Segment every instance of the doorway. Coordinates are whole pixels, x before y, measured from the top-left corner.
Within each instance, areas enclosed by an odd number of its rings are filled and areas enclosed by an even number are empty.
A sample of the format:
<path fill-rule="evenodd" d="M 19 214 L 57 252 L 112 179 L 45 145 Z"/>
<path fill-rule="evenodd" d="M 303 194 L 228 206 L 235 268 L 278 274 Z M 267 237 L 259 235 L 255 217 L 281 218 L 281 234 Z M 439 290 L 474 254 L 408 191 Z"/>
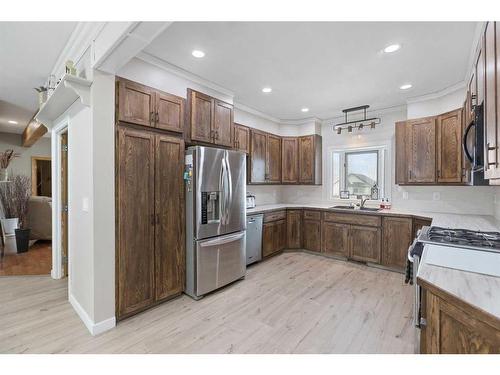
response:
<path fill-rule="evenodd" d="M 31 167 L 32 183 L 32 196 L 39 196 L 52 197 L 52 181 L 51 158 L 49 157 L 33 156 L 31 159 L 32 169 Z"/>

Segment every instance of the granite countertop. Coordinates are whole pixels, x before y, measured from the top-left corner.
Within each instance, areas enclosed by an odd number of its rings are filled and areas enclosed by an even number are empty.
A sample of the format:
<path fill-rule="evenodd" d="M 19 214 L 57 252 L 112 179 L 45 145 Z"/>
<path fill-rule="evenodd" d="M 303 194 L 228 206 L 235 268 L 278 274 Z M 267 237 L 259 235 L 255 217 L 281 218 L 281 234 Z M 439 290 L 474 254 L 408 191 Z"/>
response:
<path fill-rule="evenodd" d="M 418 277 L 419 283 L 425 284 L 460 300 L 500 321 L 500 278 L 496 277 L 427 264 L 424 256 L 419 268 Z M 375 212 L 339 209 L 331 209 L 332 203 L 320 204 L 272 204 L 259 206 L 247 210 L 247 214 L 262 213 L 290 208 L 317 209 L 348 213 L 393 216 L 406 216 L 428 218 L 432 219 L 432 225 L 450 228 L 458 228 L 485 231 L 500 231 L 500 226 L 493 216 L 481 215 L 442 213 L 393 208 L 389 210 L 383 210 Z"/>

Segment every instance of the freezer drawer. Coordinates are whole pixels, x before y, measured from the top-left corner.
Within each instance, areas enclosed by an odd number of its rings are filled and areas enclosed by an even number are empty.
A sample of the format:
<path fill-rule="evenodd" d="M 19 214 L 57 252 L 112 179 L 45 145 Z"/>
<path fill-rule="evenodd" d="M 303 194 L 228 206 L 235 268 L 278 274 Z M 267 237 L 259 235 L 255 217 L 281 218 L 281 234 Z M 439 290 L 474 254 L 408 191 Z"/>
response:
<path fill-rule="evenodd" d="M 246 239 L 246 231 L 237 233 L 199 241 L 195 242 L 196 254 L 196 282 L 195 288 L 196 298 L 203 295 L 228 284 L 244 276 L 246 271 L 246 259 L 245 255 Z"/>

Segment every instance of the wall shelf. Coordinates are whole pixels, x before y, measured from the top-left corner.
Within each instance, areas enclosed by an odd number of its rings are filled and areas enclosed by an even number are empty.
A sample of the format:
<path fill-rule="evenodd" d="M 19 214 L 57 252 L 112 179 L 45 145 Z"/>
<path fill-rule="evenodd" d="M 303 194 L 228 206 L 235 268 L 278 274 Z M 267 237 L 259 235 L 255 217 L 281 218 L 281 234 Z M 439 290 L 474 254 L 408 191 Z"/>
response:
<path fill-rule="evenodd" d="M 90 90 L 92 83 L 92 81 L 68 74 L 65 74 L 52 94 L 42 106 L 35 116 L 36 120 L 42 123 L 50 130 L 53 126 L 53 122 L 65 112 L 76 100 L 80 100 L 82 105 L 86 106 L 90 106 Z"/>

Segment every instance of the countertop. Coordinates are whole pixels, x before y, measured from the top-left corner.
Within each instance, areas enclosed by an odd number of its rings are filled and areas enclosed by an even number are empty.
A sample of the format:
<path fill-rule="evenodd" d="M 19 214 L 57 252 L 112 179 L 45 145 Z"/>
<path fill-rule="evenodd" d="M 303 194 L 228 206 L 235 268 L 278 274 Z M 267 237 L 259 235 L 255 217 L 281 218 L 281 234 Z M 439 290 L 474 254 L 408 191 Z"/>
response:
<path fill-rule="evenodd" d="M 418 283 L 434 287 L 435 289 L 460 300 L 500 321 L 500 278 L 496 277 L 427 264 L 424 256 L 420 265 L 418 275 Z M 320 204 L 277 204 L 263 205 L 247 210 L 247 215 L 286 209 L 317 209 L 360 214 L 394 216 L 406 216 L 428 218 L 432 219 L 432 225 L 450 228 L 459 228 L 486 231 L 500 231 L 500 226 L 493 216 L 483 215 L 454 214 L 402 209 L 383 210 L 376 212 L 371 212 L 355 210 L 331 209 L 332 203 Z"/>

